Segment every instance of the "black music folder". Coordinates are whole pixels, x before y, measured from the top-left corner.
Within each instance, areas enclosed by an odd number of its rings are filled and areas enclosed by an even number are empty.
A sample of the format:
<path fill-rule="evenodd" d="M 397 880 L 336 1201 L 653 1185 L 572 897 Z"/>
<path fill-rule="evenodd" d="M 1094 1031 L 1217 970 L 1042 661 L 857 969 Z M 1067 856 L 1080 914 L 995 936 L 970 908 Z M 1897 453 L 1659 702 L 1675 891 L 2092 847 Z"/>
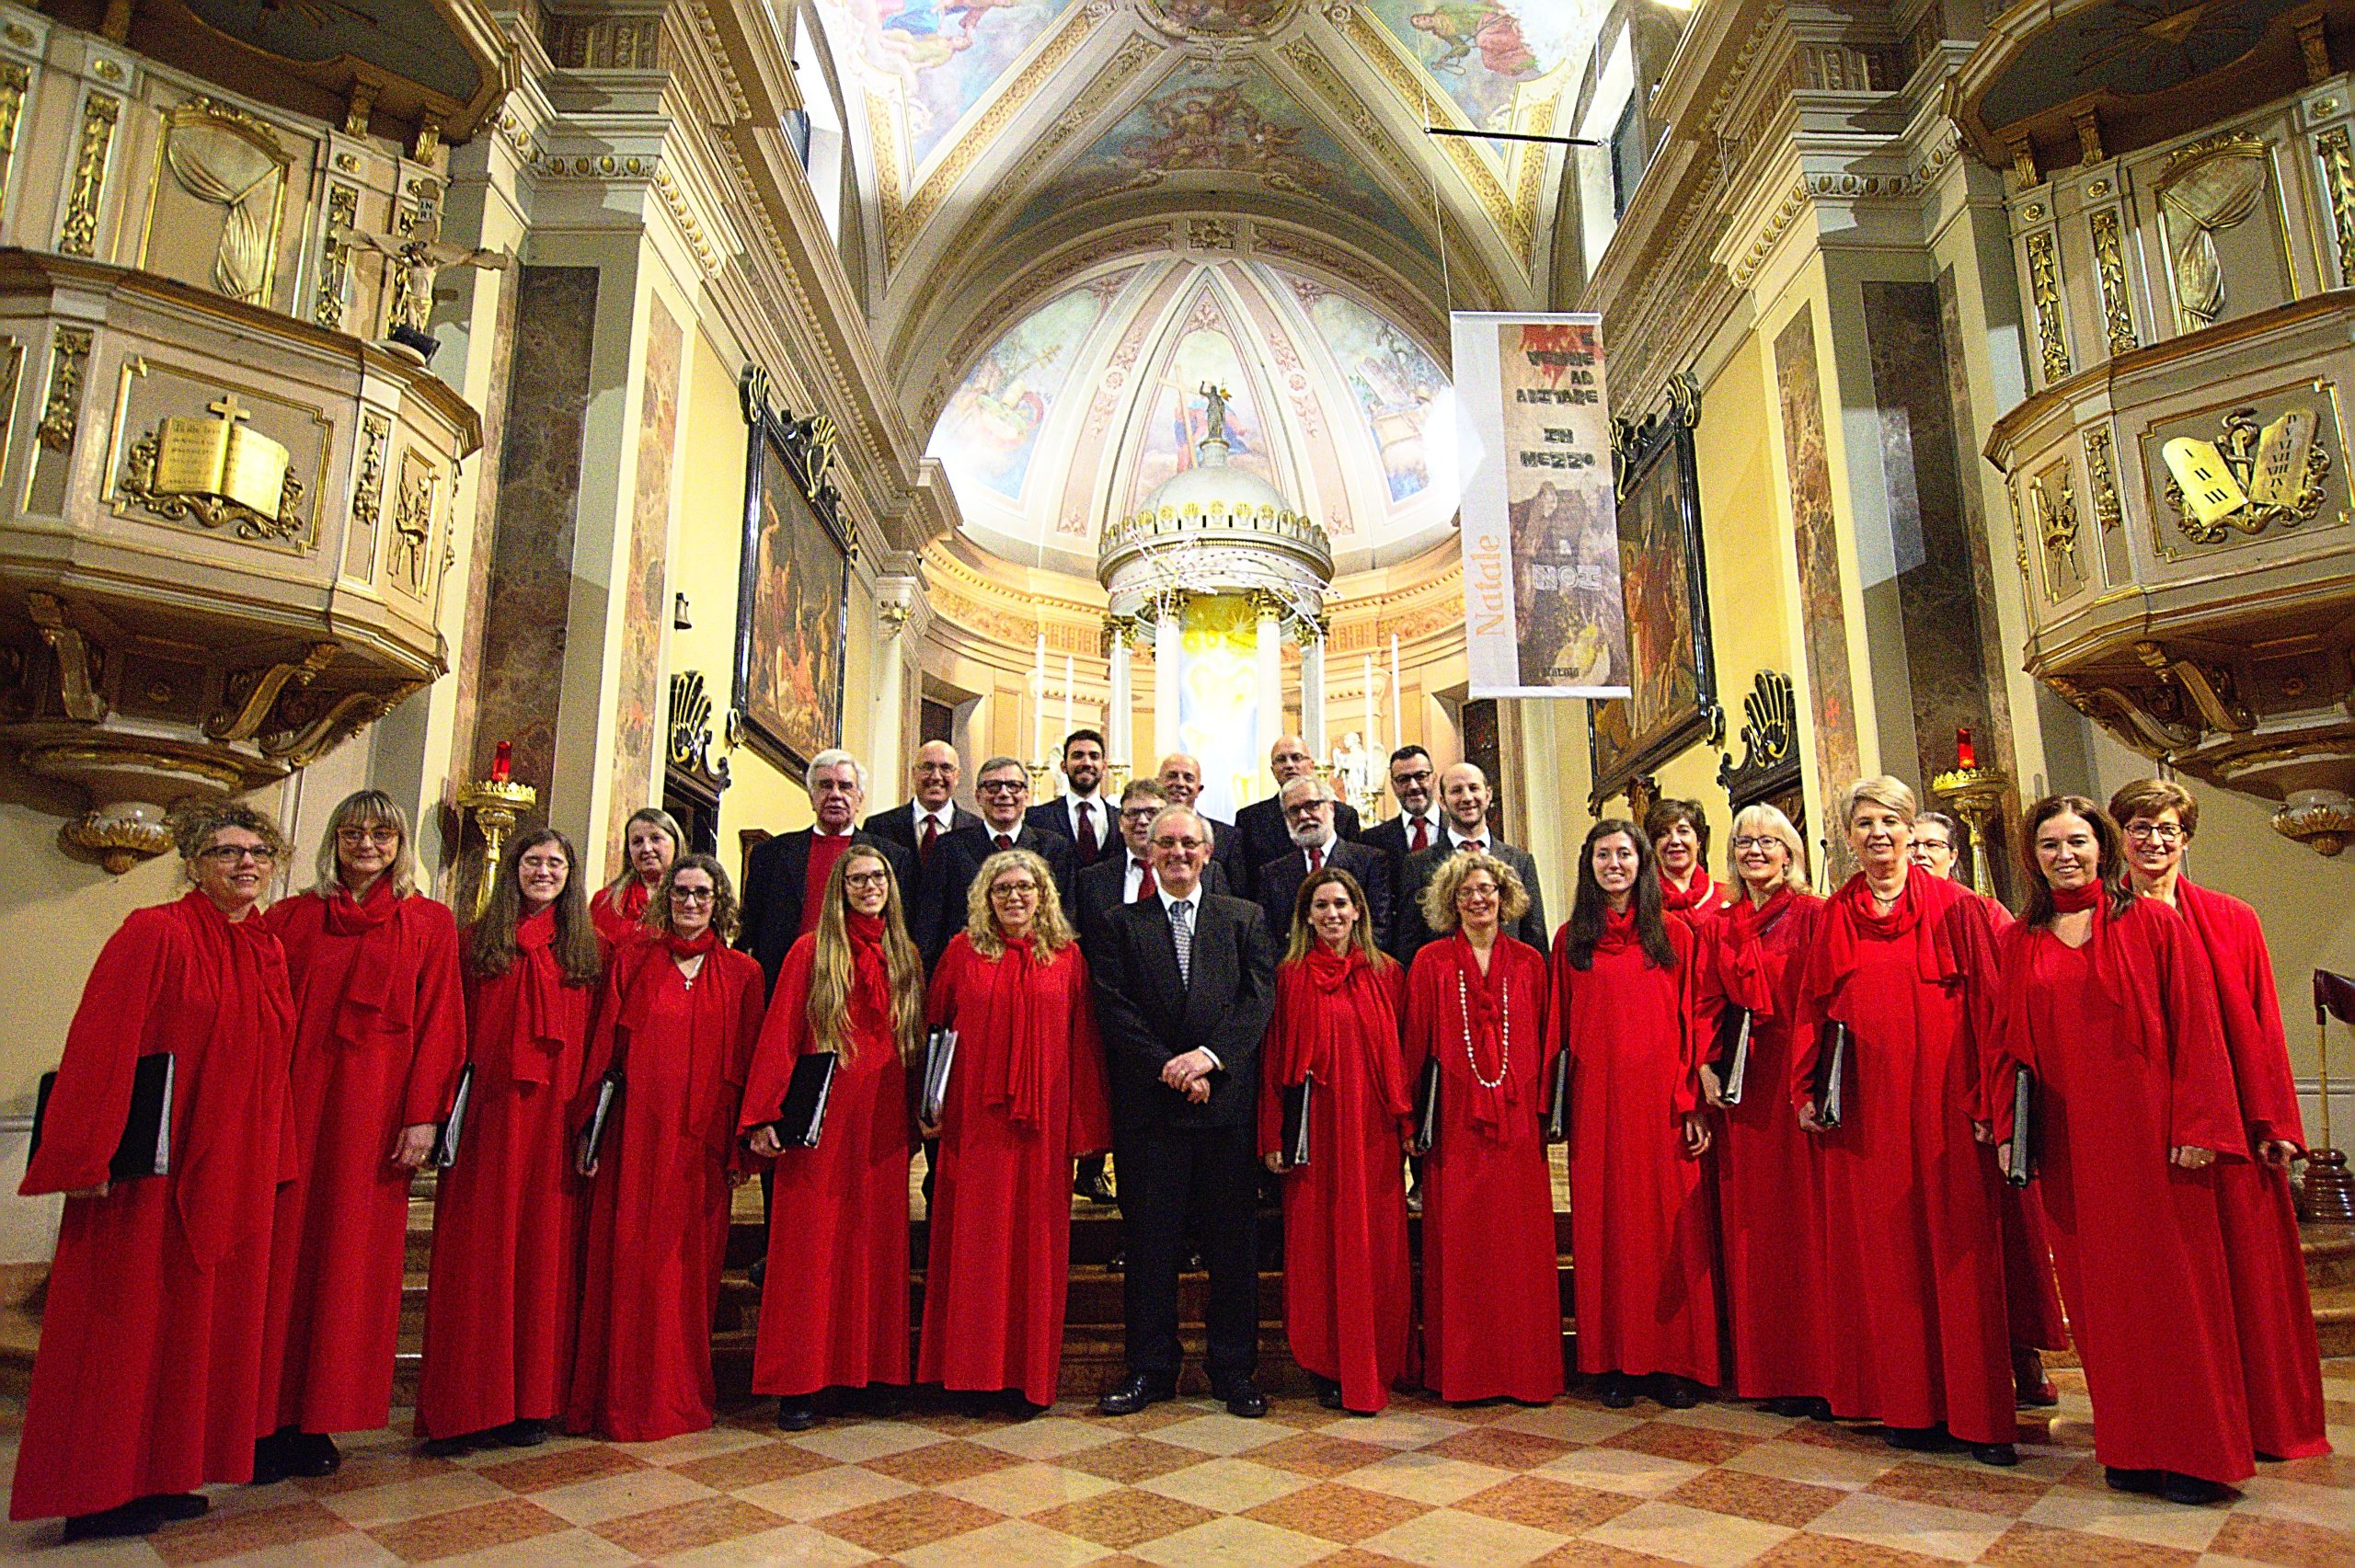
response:
<path fill-rule="evenodd" d="M 1439 1125 L 1441 1065 L 1435 1057 L 1426 1062 L 1421 1072 L 1416 1096 L 1418 1120 L 1413 1150 L 1416 1154 L 1428 1154 L 1435 1143 Z"/>
<path fill-rule="evenodd" d="M 576 1149 L 576 1171 L 584 1177 L 591 1175 L 601 1158 L 616 1100 L 624 1082 L 621 1069 L 616 1068 L 607 1070 L 598 1083 L 590 1117 L 581 1128 Z"/>
<path fill-rule="evenodd" d="M 1282 1088 L 1281 1129 L 1281 1151 L 1286 1169 L 1298 1169 L 1310 1165 L 1312 1156 L 1310 1121 L 1314 1080 L 1305 1078 L 1301 1082 Z"/>
<path fill-rule="evenodd" d="M 1720 1015 L 1719 1025 L 1720 1059 L 1724 1063 L 1720 1074 L 1720 1096 L 1725 1104 L 1731 1106 L 1740 1104 L 1744 1091 L 1753 1022 L 1750 1009 L 1737 1008 Z"/>
<path fill-rule="evenodd" d="M 1551 1078 L 1550 1091 L 1551 1100 L 1545 1120 L 1545 1137 L 1548 1143 L 1567 1142 L 1568 1122 L 1569 1054 L 1566 1047 L 1558 1055 Z"/>
<path fill-rule="evenodd" d="M 175 1058 L 167 1051 L 138 1057 L 124 1130 L 108 1166 L 110 1183 L 170 1173 L 171 1113 L 176 1073 Z M 53 1070 L 41 1074 L 38 1082 L 36 1104 L 28 1158 L 40 1148 L 46 1111 L 58 1074 Z"/>
<path fill-rule="evenodd" d="M 469 1102 L 474 1071 L 473 1064 L 469 1060 L 462 1069 L 450 1112 L 440 1127 L 431 1160 L 437 1169 L 446 1170 L 454 1165 Z"/>
<path fill-rule="evenodd" d="M 1847 1025 L 1833 1019 L 1822 1024 L 1815 1096 L 1818 1121 L 1826 1128 L 1841 1126 L 1844 1111 L 1844 1093 L 1852 1034 Z"/>
<path fill-rule="evenodd" d="M 926 1127 L 938 1127 L 943 1113 L 948 1082 L 959 1040 L 958 1031 L 946 1025 L 930 1029 L 927 1038 L 918 1119 Z"/>
<path fill-rule="evenodd" d="M 787 1147 L 814 1148 L 819 1144 L 838 1059 L 834 1052 L 810 1053 L 798 1058 L 773 1128 L 779 1143 Z"/>
<path fill-rule="evenodd" d="M 2037 1108 L 2035 1074 L 2029 1068 L 2017 1067 L 2014 1089 L 2011 1167 L 2006 1178 L 2014 1186 L 2025 1187 L 2034 1175 L 2037 1139 L 2036 1116 Z"/>

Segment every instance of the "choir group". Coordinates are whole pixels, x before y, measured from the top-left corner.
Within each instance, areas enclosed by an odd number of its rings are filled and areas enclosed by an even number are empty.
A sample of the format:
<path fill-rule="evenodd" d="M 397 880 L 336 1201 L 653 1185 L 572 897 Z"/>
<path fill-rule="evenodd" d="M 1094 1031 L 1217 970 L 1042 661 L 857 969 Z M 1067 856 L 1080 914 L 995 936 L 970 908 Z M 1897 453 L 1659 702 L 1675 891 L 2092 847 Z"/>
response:
<path fill-rule="evenodd" d="M 390 1419 L 412 1175 L 439 1167 L 416 1433 L 432 1451 L 542 1442 L 551 1427 L 643 1442 L 712 1423 L 711 1331 L 735 1187 L 757 1174 L 770 1216 L 752 1383 L 796 1431 L 841 1408 L 888 1413 L 913 1382 L 1022 1416 L 1057 1397 L 1074 1186 L 1122 1209 L 1128 1376 L 1098 1402 L 1115 1416 L 1174 1396 L 1181 1366 L 1178 1281 L 1191 1254 L 1207 1266 L 1209 1384 L 1236 1415 L 1259 1415 L 1257 1221 L 1262 1177 L 1281 1190 L 1284 1318 L 1292 1355 L 1328 1407 L 1370 1415 L 1403 1385 L 1451 1401 L 1550 1401 L 1566 1380 L 1550 1142 L 1567 1142 L 1578 1367 L 1604 1404 L 1690 1406 L 1713 1389 L 1791 1416 L 1879 1422 L 1892 1444 L 2015 1463 L 2016 1405 L 2053 1403 L 2037 1351 L 2077 1345 L 2110 1485 L 2201 1504 L 2271 1460 L 2326 1452 L 2317 1351 L 2286 1173 L 2302 1130 L 2268 956 L 2252 910 L 2181 876 L 2199 803 L 2171 782 L 2039 801 L 2023 818 L 2021 917 L 1949 880 L 1956 830 L 1890 777 L 1856 781 L 1835 804 L 1858 873 L 1827 898 L 1809 892 L 1799 833 L 1772 805 L 1736 816 L 1725 882 L 1711 877 L 1701 807 L 1672 800 L 1587 834 L 1569 918 L 1548 938 L 1531 857 L 1490 835 L 1486 779 L 1407 746 L 1389 761 L 1399 813 L 1364 834 L 1294 737 L 1275 747 L 1279 794 L 1220 822 L 1196 813 L 1200 768 L 1182 755 L 1108 799 L 1101 737 L 1080 730 L 1063 747 L 1064 795 L 1033 806 L 1023 764 L 993 758 L 965 810 L 953 749 L 923 747 L 908 802 L 864 819 L 865 771 L 839 751 L 808 769 L 816 825 L 754 847 L 742 890 L 660 809 L 629 818 L 621 875 L 592 896 L 563 833 L 523 835 L 469 928 L 418 888 L 408 818 L 390 796 L 363 790 L 333 812 L 311 889 L 262 906 L 289 847 L 267 816 L 238 803 L 192 808 L 178 825 L 190 892 L 132 916 L 99 955 L 43 1103 L 23 1193 L 66 1195 L 10 1504 L 15 1518 L 66 1516 L 68 1537 L 144 1533 L 205 1510 L 200 1485 L 332 1472 L 336 1435 Z M 908 1170 L 927 1159 L 929 1258 L 912 1358 Z M 1420 1322 L 1409 1270 L 1408 1214 L 1421 1214 Z"/>

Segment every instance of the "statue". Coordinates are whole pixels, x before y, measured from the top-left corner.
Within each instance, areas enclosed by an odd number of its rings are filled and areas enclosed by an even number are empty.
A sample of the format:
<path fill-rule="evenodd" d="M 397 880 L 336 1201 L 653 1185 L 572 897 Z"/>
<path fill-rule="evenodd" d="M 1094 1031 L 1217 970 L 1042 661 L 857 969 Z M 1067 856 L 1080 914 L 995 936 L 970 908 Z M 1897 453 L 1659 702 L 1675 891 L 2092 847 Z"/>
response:
<path fill-rule="evenodd" d="M 440 345 L 427 331 L 437 273 L 451 267 L 478 267 L 501 270 L 511 265 L 512 256 L 502 250 L 472 248 L 442 241 L 440 212 L 428 205 L 407 235 L 385 235 L 338 223 L 328 233 L 335 242 L 382 254 L 395 263 L 395 288 L 389 339 L 429 361 Z"/>
<path fill-rule="evenodd" d="M 1362 806 L 1372 803 L 1376 789 L 1373 756 L 1363 744 L 1358 731 L 1347 731 L 1330 757 L 1331 778 L 1343 799 Z"/>
<path fill-rule="evenodd" d="M 1213 382 L 1204 381 L 1197 390 L 1206 402 L 1207 440 L 1226 440 L 1225 410 L 1232 393 L 1228 389 Z"/>

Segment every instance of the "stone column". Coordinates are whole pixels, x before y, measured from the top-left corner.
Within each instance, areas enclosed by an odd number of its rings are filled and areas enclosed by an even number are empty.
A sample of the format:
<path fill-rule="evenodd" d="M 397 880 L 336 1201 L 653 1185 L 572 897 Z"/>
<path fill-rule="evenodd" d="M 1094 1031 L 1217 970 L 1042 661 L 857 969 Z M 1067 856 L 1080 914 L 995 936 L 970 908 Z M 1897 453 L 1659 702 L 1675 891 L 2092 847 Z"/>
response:
<path fill-rule="evenodd" d="M 1325 639 L 1318 628 L 1307 627 L 1303 632 L 1300 666 L 1302 731 L 1309 751 L 1322 764 L 1331 750 L 1327 727 L 1326 699 Z"/>
<path fill-rule="evenodd" d="M 1182 603 L 1174 596 L 1163 602 L 1156 615 L 1155 637 L 1155 760 L 1180 749 L 1178 716 L 1179 711 L 1182 649 Z"/>
<path fill-rule="evenodd" d="M 1258 761 L 1253 776 L 1257 779 L 1276 739 L 1284 730 L 1284 713 L 1281 682 L 1281 625 L 1277 609 L 1271 601 L 1263 601 L 1258 607 L 1255 647 L 1258 693 L 1257 742 Z"/>
<path fill-rule="evenodd" d="M 1106 624 L 1110 642 L 1109 656 L 1109 694 L 1106 725 L 1109 761 L 1117 764 L 1133 764 L 1132 730 L 1132 657 L 1128 637 L 1132 624 L 1120 618 L 1108 618 Z"/>
<path fill-rule="evenodd" d="M 870 755 L 861 759 L 870 771 L 870 789 L 880 798 L 895 798 L 894 788 L 905 771 L 912 752 L 905 727 L 906 695 L 905 675 L 907 641 L 902 634 L 923 591 L 920 580 L 913 575 L 884 575 L 878 578 L 874 600 L 878 649 L 871 702 Z"/>

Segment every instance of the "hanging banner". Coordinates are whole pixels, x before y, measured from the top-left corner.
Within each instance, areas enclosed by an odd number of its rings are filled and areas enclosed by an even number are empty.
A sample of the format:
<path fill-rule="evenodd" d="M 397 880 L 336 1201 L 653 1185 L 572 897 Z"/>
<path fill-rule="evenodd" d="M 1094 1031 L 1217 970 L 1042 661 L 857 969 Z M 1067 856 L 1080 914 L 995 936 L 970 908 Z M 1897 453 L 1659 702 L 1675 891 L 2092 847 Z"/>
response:
<path fill-rule="evenodd" d="M 1451 317 L 1463 493 L 1461 517 L 1470 695 L 1475 698 L 1522 697 L 1615 698 L 1630 696 L 1626 631 L 1614 488 L 1614 466 L 1599 315 L 1588 314 L 1524 315 L 1459 313 Z"/>

